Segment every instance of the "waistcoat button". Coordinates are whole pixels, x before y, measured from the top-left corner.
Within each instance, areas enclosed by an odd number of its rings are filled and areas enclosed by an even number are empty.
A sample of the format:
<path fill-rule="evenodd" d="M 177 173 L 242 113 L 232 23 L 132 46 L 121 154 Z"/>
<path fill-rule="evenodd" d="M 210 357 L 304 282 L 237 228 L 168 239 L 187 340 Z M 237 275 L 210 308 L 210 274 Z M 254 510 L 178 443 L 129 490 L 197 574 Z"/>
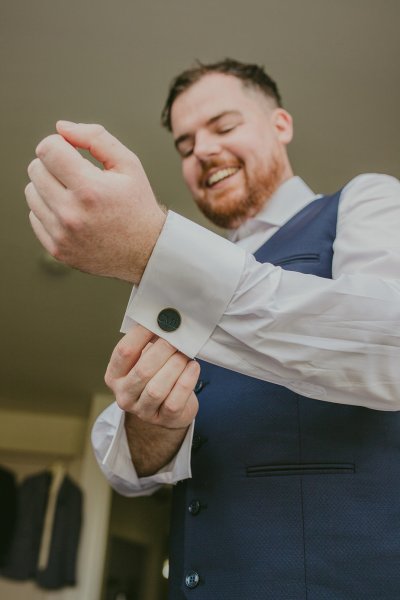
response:
<path fill-rule="evenodd" d="M 204 386 L 204 382 L 203 381 L 199 379 L 196 384 L 194 390 L 195 394 L 200 393 Z"/>
<path fill-rule="evenodd" d="M 201 505 L 200 501 L 196 499 L 196 500 L 191 501 L 188 507 L 188 509 L 189 513 L 193 516 L 195 516 L 199 513 L 201 509 Z"/>
<path fill-rule="evenodd" d="M 194 433 L 192 441 L 192 449 L 193 451 L 197 451 L 202 445 L 204 440 L 203 439 L 201 435 L 197 433 Z"/>
<path fill-rule="evenodd" d="M 185 585 L 186 587 L 191 589 L 196 588 L 200 581 L 200 577 L 198 573 L 194 571 L 189 571 L 185 577 Z"/>

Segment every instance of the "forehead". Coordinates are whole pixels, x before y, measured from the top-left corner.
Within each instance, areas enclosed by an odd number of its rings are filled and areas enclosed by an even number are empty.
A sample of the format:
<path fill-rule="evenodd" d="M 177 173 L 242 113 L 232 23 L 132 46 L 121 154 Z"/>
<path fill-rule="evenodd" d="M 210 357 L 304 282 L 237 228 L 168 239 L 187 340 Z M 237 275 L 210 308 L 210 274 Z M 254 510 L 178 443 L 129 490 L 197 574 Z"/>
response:
<path fill-rule="evenodd" d="M 244 86 L 242 81 L 235 76 L 217 73 L 212 73 L 204 76 L 197 82 L 179 95 L 173 104 L 171 112 L 171 122 L 174 135 L 179 135 L 186 130 L 190 130 L 208 121 L 217 115 L 225 112 L 236 111 L 246 114 L 264 110 L 269 101 L 260 92 Z"/>

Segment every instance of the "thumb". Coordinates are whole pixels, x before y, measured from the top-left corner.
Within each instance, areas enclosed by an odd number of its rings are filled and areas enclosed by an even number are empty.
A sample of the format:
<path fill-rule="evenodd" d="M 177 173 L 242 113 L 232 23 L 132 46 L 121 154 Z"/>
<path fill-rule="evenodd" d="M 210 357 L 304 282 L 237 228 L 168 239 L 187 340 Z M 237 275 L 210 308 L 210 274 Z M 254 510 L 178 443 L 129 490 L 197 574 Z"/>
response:
<path fill-rule="evenodd" d="M 57 132 L 63 137 L 72 145 L 77 148 L 88 150 L 93 157 L 98 161 L 103 164 L 106 170 L 113 170 L 119 172 L 125 172 L 127 168 L 132 166 L 132 159 L 136 157 L 132 152 L 102 126 L 97 124 L 93 124 L 75 123 L 61 120 L 56 123 Z"/>

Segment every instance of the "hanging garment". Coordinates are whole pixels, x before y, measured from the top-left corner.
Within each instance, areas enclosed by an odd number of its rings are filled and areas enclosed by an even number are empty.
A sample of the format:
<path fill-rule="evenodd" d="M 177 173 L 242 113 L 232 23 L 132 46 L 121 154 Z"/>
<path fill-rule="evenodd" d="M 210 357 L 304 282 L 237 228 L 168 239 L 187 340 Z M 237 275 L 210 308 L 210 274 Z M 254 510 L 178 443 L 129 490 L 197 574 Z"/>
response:
<path fill-rule="evenodd" d="M 0 467 L 0 568 L 4 565 L 5 559 L 8 552 L 13 537 L 16 519 L 17 507 L 17 490 L 15 476 L 11 471 L 3 467 Z"/>
<path fill-rule="evenodd" d="M 48 471 L 25 478 L 18 491 L 18 506 L 16 530 L 5 565 L 1 572 L 3 576 L 18 580 L 35 580 L 44 589 L 58 589 L 76 584 L 76 561 L 82 517 L 82 491 L 67 475 L 63 477 L 62 482 L 58 481 L 54 497 L 53 474 Z M 52 529 L 48 534 L 49 521 Z"/>

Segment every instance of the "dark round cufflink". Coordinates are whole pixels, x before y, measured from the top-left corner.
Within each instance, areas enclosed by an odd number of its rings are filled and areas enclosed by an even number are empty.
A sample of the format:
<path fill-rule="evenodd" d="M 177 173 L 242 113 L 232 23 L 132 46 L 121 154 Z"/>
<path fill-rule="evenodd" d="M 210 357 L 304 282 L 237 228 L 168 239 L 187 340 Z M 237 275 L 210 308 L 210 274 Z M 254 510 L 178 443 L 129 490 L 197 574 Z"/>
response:
<path fill-rule="evenodd" d="M 178 329 L 181 323 L 181 317 L 178 311 L 172 308 L 166 308 L 161 310 L 157 318 L 157 322 L 160 328 L 164 331 L 170 332 Z"/>

